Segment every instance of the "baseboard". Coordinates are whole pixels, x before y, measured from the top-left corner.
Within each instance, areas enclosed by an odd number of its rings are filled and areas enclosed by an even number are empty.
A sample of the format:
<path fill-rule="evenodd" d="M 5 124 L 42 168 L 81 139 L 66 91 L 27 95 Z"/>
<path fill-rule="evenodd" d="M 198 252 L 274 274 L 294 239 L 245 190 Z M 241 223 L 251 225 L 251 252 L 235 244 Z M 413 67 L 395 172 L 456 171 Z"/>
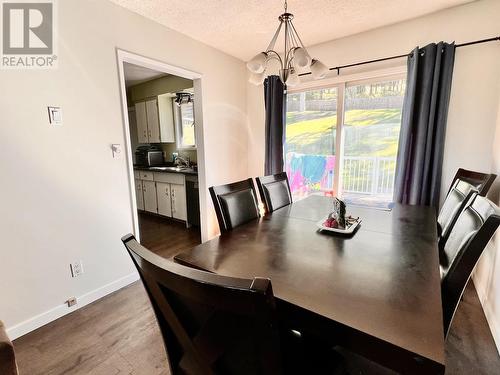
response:
<path fill-rule="evenodd" d="M 134 282 L 138 280 L 139 276 L 137 272 L 135 272 L 128 275 L 87 293 L 80 296 L 77 296 L 78 304 L 72 307 L 68 307 L 67 304 L 61 304 L 47 311 L 35 316 L 7 329 L 7 333 L 11 340 L 18 338 L 32 331 L 57 319 L 89 304 Z"/>
<path fill-rule="evenodd" d="M 487 321 L 496 345 L 498 353 L 500 354 L 500 322 L 497 317 L 492 310 L 491 305 L 487 303 L 487 297 L 486 299 L 485 291 L 481 288 L 476 287 L 476 290 Z M 474 276 L 473 277 L 474 285 L 476 286 L 480 283 L 477 283 Z"/>

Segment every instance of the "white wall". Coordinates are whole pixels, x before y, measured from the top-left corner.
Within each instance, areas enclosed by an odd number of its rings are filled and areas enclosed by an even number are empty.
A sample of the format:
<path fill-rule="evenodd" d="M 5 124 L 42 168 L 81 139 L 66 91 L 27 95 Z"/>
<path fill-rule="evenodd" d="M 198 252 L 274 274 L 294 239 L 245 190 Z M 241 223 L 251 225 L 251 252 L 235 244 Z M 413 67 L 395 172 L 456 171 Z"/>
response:
<path fill-rule="evenodd" d="M 206 175 L 208 186 L 247 177 L 246 72 L 242 62 L 106 1 L 65 0 L 58 2 L 59 28 L 59 68 L 52 71 L 0 71 L 0 84 L 2 89 L 0 135 L 2 142 L 0 160 L 2 203 L 0 222 L 2 245 L 0 252 L 0 317 L 15 337 L 69 311 L 63 302 L 72 296 L 80 297 L 80 304 L 86 303 L 134 280 L 137 276 L 120 240 L 121 236 L 133 230 L 126 161 L 111 159 L 110 143 L 125 143 L 116 58 L 117 47 L 202 74 Z M 62 106 L 64 123 L 62 127 L 52 127 L 48 125 L 47 110 L 48 105 Z M 69 263 L 79 259 L 83 261 L 85 274 L 73 280 L 70 276 Z M 210 210 L 209 235 L 217 233 L 217 225 L 209 199 L 204 207 Z"/>
<path fill-rule="evenodd" d="M 494 42 L 457 49 L 448 121 L 443 169 L 442 198 L 446 192 L 450 182 L 459 167 L 486 172 L 491 169 L 500 175 L 500 112 L 497 116 L 500 93 L 500 42 Z M 431 42 L 445 41 L 458 43 L 487 38 L 499 35 L 500 0 L 482 0 L 473 3 L 449 9 L 409 21 L 314 46 L 309 49 L 312 56 L 321 59 L 327 66 L 336 66 L 410 52 L 416 45 L 423 46 Z M 500 349 L 500 254 L 500 238 L 498 234 L 496 241 L 484 255 L 474 279 L 491 328 L 495 335 L 497 344 Z M 263 175 L 264 155 L 264 122 L 263 87 L 247 84 L 247 107 L 250 131 L 249 136 L 249 175 Z M 378 69 L 406 63 L 405 59 L 344 70 L 343 75 L 373 69 Z M 499 202 L 500 176 L 493 198 Z M 493 144 L 496 129 L 496 139 Z"/>

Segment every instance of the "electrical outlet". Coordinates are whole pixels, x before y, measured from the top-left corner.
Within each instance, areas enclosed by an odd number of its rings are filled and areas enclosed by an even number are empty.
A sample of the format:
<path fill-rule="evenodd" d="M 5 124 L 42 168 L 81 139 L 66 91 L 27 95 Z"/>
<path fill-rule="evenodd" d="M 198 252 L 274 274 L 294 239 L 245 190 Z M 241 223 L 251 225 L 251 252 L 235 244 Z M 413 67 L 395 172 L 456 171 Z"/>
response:
<path fill-rule="evenodd" d="M 68 305 L 68 307 L 71 307 L 77 304 L 77 301 L 76 297 L 71 297 L 66 301 Z"/>
<path fill-rule="evenodd" d="M 82 261 L 80 260 L 70 264 L 70 265 L 72 276 L 73 277 L 77 277 L 83 274 L 84 273 Z"/>

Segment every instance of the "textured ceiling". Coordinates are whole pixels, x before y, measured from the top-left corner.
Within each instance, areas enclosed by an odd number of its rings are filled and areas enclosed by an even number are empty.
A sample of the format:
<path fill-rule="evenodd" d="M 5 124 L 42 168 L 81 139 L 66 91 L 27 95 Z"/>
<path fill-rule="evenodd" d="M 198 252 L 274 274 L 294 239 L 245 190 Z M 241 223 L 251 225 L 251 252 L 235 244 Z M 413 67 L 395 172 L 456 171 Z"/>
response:
<path fill-rule="evenodd" d="M 202 42 L 243 60 L 248 60 L 258 52 L 266 48 L 278 24 L 277 18 L 283 11 L 283 2 L 276 0 L 110 0 L 113 2 Z M 472 0 L 288 0 L 288 11 L 295 15 L 294 24 L 306 46 L 311 45 L 357 33 L 417 17 L 451 7 L 474 1 Z"/>

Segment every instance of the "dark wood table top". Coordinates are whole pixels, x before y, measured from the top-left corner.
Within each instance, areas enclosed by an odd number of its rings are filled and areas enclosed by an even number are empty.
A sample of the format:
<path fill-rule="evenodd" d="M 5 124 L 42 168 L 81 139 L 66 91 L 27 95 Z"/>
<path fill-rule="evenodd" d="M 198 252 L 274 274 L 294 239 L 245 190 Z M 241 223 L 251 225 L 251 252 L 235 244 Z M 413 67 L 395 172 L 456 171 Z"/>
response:
<path fill-rule="evenodd" d="M 444 338 L 442 317 L 439 265 L 435 213 L 431 207 L 397 205 L 390 211 L 352 207 L 348 207 L 348 213 L 361 218 L 363 222 L 353 236 L 348 237 L 317 232 L 316 223 L 331 211 L 331 199 L 320 196 L 312 196 L 279 210 L 254 222 L 248 223 L 176 257 L 176 261 L 223 275 L 247 278 L 257 276 L 270 278 L 277 298 L 389 344 L 412 354 L 420 361 L 429 361 L 439 369 L 444 367 Z"/>

